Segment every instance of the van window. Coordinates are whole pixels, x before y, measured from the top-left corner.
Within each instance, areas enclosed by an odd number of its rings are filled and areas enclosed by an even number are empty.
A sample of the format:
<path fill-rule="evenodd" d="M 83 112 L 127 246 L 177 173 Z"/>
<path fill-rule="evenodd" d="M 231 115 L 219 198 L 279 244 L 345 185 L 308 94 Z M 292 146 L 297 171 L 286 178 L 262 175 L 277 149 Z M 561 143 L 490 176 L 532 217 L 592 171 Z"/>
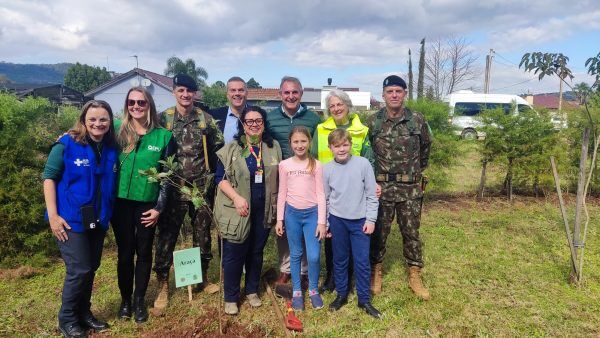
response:
<path fill-rule="evenodd" d="M 468 116 L 473 116 L 478 115 L 484 108 L 485 110 L 485 103 L 467 102 L 456 102 L 455 105 L 455 110 L 454 108 L 455 115 Z"/>

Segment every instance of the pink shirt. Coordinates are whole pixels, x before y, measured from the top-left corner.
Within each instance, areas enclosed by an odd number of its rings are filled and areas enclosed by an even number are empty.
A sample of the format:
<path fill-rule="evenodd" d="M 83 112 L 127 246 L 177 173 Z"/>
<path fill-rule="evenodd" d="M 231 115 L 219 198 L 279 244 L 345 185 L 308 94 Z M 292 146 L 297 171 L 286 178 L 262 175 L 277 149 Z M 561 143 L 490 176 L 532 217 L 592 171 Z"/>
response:
<path fill-rule="evenodd" d="M 307 163 L 298 163 L 293 157 L 279 162 L 279 184 L 277 210 L 277 220 L 284 220 L 284 211 L 286 202 L 296 209 L 306 209 L 318 205 L 318 224 L 326 224 L 326 204 L 323 183 L 323 174 L 321 162 L 316 161 L 314 170 L 312 174 L 308 171 Z"/>

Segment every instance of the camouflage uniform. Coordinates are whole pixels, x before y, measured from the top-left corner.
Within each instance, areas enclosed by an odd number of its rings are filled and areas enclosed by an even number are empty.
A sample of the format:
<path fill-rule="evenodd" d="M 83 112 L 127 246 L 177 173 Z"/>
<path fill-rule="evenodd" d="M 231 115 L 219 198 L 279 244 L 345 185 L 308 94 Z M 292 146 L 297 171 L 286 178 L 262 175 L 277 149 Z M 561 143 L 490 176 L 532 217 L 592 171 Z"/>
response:
<path fill-rule="evenodd" d="M 222 135 L 211 115 L 198 108 L 194 108 L 192 112 L 186 116 L 182 116 L 175 112 L 170 119 L 167 112 L 175 107 L 163 111 L 160 116 L 161 124 L 172 132 L 177 144 L 176 160 L 181 166 L 178 174 L 187 181 L 193 183 L 202 190 L 209 192 L 213 190 L 213 174 L 216 167 L 216 151 L 222 146 L 223 140 Z M 180 193 L 178 189 L 173 189 L 158 224 L 158 234 L 154 269 L 159 280 L 167 279 L 172 260 L 172 255 L 186 212 L 188 212 L 191 220 L 194 247 L 200 247 L 203 271 L 208 268 L 208 264 L 212 258 L 210 229 L 211 221 L 208 211 L 204 208 L 196 209 L 191 201 Z M 206 125 L 205 133 L 207 140 L 207 149 L 209 160 L 210 172 L 206 171 L 202 138 L 203 131 L 200 127 L 200 114 L 204 114 Z"/>
<path fill-rule="evenodd" d="M 419 236 L 422 191 L 420 183 L 422 170 L 427 166 L 431 141 L 429 128 L 422 114 L 404 108 L 404 116 L 397 118 L 388 118 L 385 108 L 379 112 L 368 117 L 366 123 L 372 136 L 371 142 L 376 159 L 376 179 L 382 190 L 377 220 L 374 232 L 371 237 L 371 264 L 382 263 L 386 249 L 386 241 L 391 229 L 392 224 L 395 214 L 403 237 L 403 254 L 408 265 L 423 267 L 421 244 Z M 378 114 L 382 114 L 379 124 L 377 120 Z"/>

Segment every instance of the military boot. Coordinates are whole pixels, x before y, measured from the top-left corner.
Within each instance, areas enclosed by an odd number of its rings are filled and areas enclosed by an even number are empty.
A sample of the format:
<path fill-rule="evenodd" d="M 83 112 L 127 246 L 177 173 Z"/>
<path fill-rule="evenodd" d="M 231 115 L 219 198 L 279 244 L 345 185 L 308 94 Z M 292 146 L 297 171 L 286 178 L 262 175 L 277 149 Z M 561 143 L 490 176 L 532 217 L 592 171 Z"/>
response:
<path fill-rule="evenodd" d="M 164 279 L 166 280 L 159 280 L 158 290 L 159 290 L 156 300 L 154 302 L 154 308 L 158 310 L 162 310 L 166 308 L 168 304 L 168 300 L 169 286 L 168 278 Z"/>
<path fill-rule="evenodd" d="M 382 289 L 382 263 L 377 263 L 372 266 L 371 275 L 371 292 L 375 295 L 377 295 L 381 293 Z"/>
<path fill-rule="evenodd" d="M 409 274 L 408 278 L 409 286 L 415 295 L 420 298 L 424 300 L 430 300 L 431 297 L 429 291 L 425 287 L 422 282 L 421 273 L 421 268 L 417 266 L 410 266 L 408 270 Z"/>

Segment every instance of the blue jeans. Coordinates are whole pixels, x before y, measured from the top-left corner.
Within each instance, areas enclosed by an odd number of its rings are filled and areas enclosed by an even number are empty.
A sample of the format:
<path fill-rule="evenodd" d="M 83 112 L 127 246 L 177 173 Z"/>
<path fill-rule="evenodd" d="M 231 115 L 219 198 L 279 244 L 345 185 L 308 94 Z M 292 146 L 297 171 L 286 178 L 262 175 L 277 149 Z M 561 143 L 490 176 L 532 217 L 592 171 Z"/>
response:
<path fill-rule="evenodd" d="M 369 258 L 370 236 L 363 232 L 363 226 L 365 223 L 365 218 L 353 220 L 346 219 L 331 215 L 329 217 L 330 230 L 332 234 L 334 277 L 337 295 L 343 297 L 348 296 L 348 271 L 350 255 L 352 255 L 354 266 L 354 271 L 358 301 L 359 304 L 364 304 L 370 301 L 370 275 L 371 271 Z"/>
<path fill-rule="evenodd" d="M 56 241 L 66 266 L 66 274 L 63 287 L 62 300 L 62 304 L 58 315 L 59 325 L 65 325 L 75 323 L 83 319 L 90 314 L 92 288 L 96 271 L 100 265 L 104 239 L 106 232 L 103 228 L 90 231 L 76 232 L 67 229 L 68 240 L 65 242 Z"/>
<path fill-rule="evenodd" d="M 297 209 L 286 203 L 284 220 L 290 251 L 290 269 L 292 280 L 293 291 L 301 291 L 300 273 L 301 263 L 304 247 L 306 248 L 306 254 L 308 265 L 309 291 L 316 291 L 318 288 L 318 281 L 320 269 L 320 242 L 315 236 L 317 225 L 318 211 L 318 207 L 316 206 L 305 209 Z"/>

